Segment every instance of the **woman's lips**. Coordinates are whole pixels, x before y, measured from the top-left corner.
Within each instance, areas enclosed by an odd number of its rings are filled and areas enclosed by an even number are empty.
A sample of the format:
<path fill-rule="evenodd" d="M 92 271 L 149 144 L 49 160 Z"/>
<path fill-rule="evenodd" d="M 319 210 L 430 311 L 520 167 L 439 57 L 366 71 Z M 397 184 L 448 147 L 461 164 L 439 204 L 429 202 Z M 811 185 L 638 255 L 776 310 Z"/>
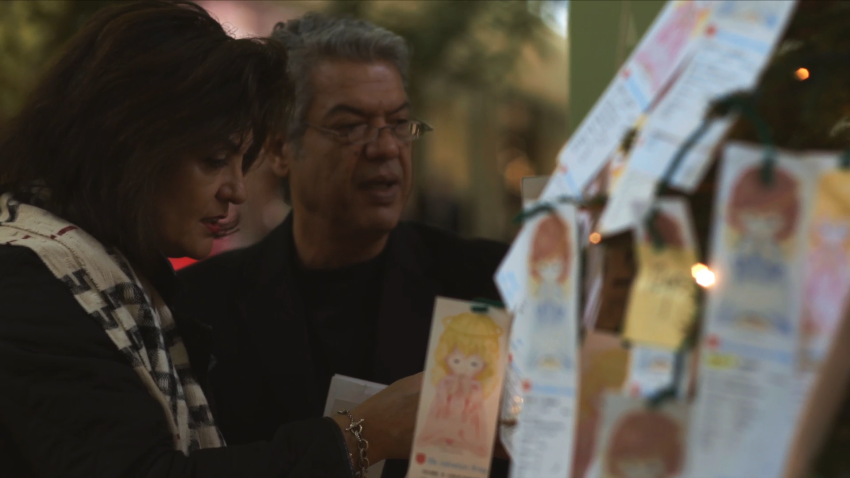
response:
<path fill-rule="evenodd" d="M 220 218 L 211 218 L 209 219 L 204 219 L 200 222 L 209 230 L 212 235 L 216 235 L 220 233 L 221 229 Z"/>

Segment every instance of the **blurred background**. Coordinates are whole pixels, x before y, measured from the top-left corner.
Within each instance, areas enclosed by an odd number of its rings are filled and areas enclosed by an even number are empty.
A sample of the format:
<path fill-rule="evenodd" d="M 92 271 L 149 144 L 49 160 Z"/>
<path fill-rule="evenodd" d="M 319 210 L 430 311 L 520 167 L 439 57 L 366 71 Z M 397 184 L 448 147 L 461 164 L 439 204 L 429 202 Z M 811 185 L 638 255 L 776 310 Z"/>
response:
<path fill-rule="evenodd" d="M 665 3 L 659 0 L 474 0 L 402 0 L 198 1 L 236 36 L 268 36 L 275 23 L 300 16 L 310 10 L 357 16 L 405 36 L 413 50 L 410 93 L 416 116 L 431 124 L 436 130 L 414 146 L 415 187 L 405 218 L 428 223 L 466 235 L 510 241 L 517 230 L 511 220 L 520 209 L 520 183 L 522 177 L 547 174 L 553 169 L 558 152 Z M 38 76 L 75 30 L 94 12 L 112 2 L 100 1 L 21 0 L 0 2 L 0 120 L 14 114 Z M 277 179 L 263 167 L 247 176 L 249 200 L 240 207 L 242 226 L 240 232 L 217 245 L 217 251 L 254 244 L 283 220 L 288 210 L 281 198 Z"/>

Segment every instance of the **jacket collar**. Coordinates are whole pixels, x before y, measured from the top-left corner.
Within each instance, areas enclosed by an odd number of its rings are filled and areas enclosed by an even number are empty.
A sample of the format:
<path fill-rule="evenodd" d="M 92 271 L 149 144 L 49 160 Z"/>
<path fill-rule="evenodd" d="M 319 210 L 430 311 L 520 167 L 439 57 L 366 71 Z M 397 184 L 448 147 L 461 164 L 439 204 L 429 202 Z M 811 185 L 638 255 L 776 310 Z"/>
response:
<path fill-rule="evenodd" d="M 280 403 L 292 404 L 297 401 L 308 410 L 324 404 L 325 397 L 316 397 L 312 356 L 304 307 L 294 283 L 294 244 L 291 213 L 285 221 L 248 252 L 242 273 L 246 287 L 240 305 L 243 317 L 271 377 L 270 383 Z M 434 277 L 434 256 L 413 226 L 401 222 L 391 234 L 386 247 L 386 258 L 378 316 L 374 371 L 374 380 L 387 383 L 423 370 L 430 329 L 430 316 L 435 296 L 440 293 L 440 284 Z"/>

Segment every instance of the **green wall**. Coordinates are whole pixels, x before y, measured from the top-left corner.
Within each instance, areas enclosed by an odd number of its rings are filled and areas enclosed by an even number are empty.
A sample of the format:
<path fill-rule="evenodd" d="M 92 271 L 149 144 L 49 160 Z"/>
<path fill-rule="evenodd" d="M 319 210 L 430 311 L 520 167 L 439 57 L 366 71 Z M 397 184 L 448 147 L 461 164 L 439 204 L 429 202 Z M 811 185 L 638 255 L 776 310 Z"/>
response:
<path fill-rule="evenodd" d="M 573 132 L 601 95 L 618 69 L 666 2 L 662 0 L 571 0 L 569 7 L 569 40 L 570 44 L 569 71 L 569 132 Z"/>

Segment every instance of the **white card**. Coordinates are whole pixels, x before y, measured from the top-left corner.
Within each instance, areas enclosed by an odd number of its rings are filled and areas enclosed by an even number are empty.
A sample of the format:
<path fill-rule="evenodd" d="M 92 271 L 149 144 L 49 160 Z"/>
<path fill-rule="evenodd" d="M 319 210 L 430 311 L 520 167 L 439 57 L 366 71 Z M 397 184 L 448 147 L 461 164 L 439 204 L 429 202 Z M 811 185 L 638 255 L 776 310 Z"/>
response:
<path fill-rule="evenodd" d="M 675 357 L 676 352 L 668 349 L 633 345 L 630 350 L 628 374 L 623 389 L 624 393 L 635 398 L 647 398 L 668 387 L 674 383 Z"/>
<path fill-rule="evenodd" d="M 376 383 L 337 374 L 332 377 L 324 412 L 325 416 L 334 416 L 338 410 L 350 410 L 384 389 L 386 385 Z M 370 476 L 380 477 L 385 463 L 382 461 L 373 464 L 367 469 Z"/>
<path fill-rule="evenodd" d="M 459 478 L 478 478 L 488 476 L 495 438 L 507 351 L 507 334 L 510 324 L 509 316 L 503 311 L 492 307 L 481 310 L 474 303 L 438 297 L 435 305 L 423 386 L 420 399 L 408 478 L 430 478 L 436 476 L 451 476 Z"/>

